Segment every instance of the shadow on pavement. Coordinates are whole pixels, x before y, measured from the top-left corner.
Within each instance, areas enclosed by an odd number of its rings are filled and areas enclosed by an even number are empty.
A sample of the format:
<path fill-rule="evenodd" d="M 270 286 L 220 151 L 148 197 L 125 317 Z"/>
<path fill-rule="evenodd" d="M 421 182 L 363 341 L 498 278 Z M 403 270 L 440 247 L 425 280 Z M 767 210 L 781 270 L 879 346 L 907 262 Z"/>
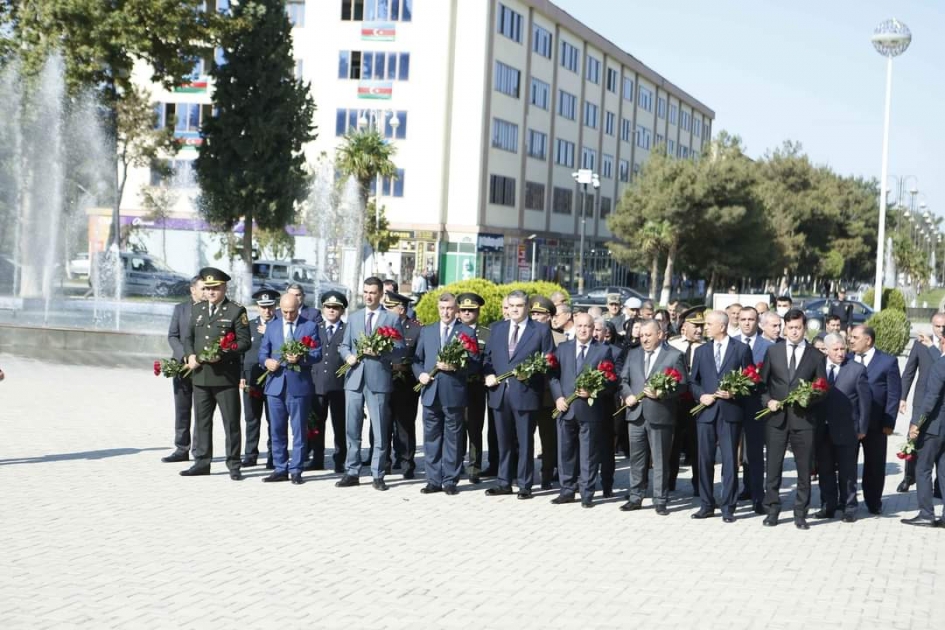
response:
<path fill-rule="evenodd" d="M 4 459 L 0 459 L 0 465 L 34 464 L 54 462 L 59 461 L 82 460 L 94 460 L 120 456 L 131 455 L 149 451 L 168 450 L 163 447 L 141 448 L 126 448 L 108 449 L 93 451 L 87 451 L 71 453 L 53 454 L 34 457 L 27 457 Z"/>

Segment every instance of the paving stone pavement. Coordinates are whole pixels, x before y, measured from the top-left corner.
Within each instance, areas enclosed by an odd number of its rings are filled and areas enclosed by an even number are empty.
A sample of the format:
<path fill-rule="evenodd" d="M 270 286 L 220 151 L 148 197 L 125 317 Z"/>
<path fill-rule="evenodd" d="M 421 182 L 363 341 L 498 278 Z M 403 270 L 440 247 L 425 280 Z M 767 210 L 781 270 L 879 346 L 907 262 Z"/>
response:
<path fill-rule="evenodd" d="M 240 483 L 230 481 L 219 459 L 211 477 L 183 479 L 176 472 L 186 466 L 161 463 L 173 435 L 171 384 L 143 369 L 72 366 L 0 354 L 7 379 L 0 384 L 0 480 L 5 514 L 0 520 L 0 628 L 527 628 L 798 628 L 928 628 L 945 609 L 945 531 L 903 527 L 898 518 L 915 513 L 915 495 L 894 493 L 902 472 L 893 454 L 903 437 L 892 437 L 883 517 L 870 517 L 863 506 L 857 524 L 812 522 L 810 531 L 797 531 L 790 522 L 792 496 L 787 488 L 781 527 L 768 528 L 742 505 L 735 524 L 688 518 L 696 508 L 684 480 L 666 518 L 649 509 L 624 514 L 617 509 L 623 499 L 603 500 L 592 510 L 548 504 L 554 493 L 542 492 L 532 501 L 488 497 L 464 480 L 458 497 L 420 495 L 423 478 L 408 482 L 393 474 L 388 493 L 378 493 L 368 485 L 338 490 L 332 473 L 308 473 L 305 486 L 260 484 L 265 471 L 254 467 Z M 223 453 L 223 431 L 216 425 L 214 453 Z M 627 485 L 626 469 L 617 478 L 621 489 Z"/>

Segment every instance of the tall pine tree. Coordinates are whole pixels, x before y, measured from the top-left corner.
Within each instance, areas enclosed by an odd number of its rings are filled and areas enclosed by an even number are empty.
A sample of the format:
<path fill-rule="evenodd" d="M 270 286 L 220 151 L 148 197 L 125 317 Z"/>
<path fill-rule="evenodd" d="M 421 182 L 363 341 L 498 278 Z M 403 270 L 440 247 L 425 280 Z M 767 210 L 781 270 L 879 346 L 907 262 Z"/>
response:
<path fill-rule="evenodd" d="M 212 225 L 227 232 L 242 218 L 244 227 L 241 256 L 244 263 L 244 300 L 251 290 L 253 223 L 263 230 L 282 230 L 294 220 L 297 205 L 308 195 L 309 179 L 304 168 L 303 145 L 315 138 L 313 119 L 315 108 L 308 85 L 294 77 L 295 64 L 292 54 L 291 24 L 286 15 L 283 0 L 252 0 L 234 5 L 231 25 L 223 37 L 225 62 L 213 70 L 215 115 L 203 123 L 201 131 L 203 140 L 195 166 L 201 193 L 198 203 L 203 216 Z"/>

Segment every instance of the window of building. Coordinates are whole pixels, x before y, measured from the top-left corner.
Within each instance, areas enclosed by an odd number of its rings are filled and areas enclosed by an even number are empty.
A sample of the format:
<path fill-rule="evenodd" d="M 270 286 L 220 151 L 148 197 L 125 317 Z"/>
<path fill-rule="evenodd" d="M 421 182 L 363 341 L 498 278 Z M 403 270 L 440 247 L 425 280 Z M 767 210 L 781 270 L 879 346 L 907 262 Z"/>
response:
<path fill-rule="evenodd" d="M 694 161 L 699 159 L 700 155 L 700 153 L 698 151 L 694 150 L 691 152 L 691 156 Z"/>
<path fill-rule="evenodd" d="M 545 207 L 545 186 L 539 183 L 526 181 L 525 186 L 525 209 L 529 210 L 544 211 Z"/>
<path fill-rule="evenodd" d="M 520 75 L 520 71 L 499 61 L 495 61 L 495 75 L 494 84 L 495 90 L 503 93 L 515 98 L 519 98 Z"/>
<path fill-rule="evenodd" d="M 623 98 L 632 101 L 633 99 L 633 81 L 630 77 L 625 77 L 623 81 Z"/>
<path fill-rule="evenodd" d="M 681 128 L 686 131 L 690 131 L 690 125 L 691 117 L 690 113 L 686 111 L 681 111 Z"/>
<path fill-rule="evenodd" d="M 583 214 L 585 217 L 593 219 L 595 215 L 594 207 L 595 203 L 595 196 L 592 194 L 585 194 L 582 190 L 581 199 L 583 199 L 584 210 Z"/>
<path fill-rule="evenodd" d="M 576 116 L 576 104 L 577 100 L 576 96 L 565 91 L 559 89 L 558 108 L 558 114 L 561 116 L 570 120 L 575 120 Z"/>
<path fill-rule="evenodd" d="M 534 77 L 531 79 L 530 90 L 530 100 L 531 104 L 544 110 L 549 110 L 549 105 L 550 85 Z"/>
<path fill-rule="evenodd" d="M 304 1 L 298 1 L 288 0 L 286 3 L 286 11 L 289 19 L 293 27 L 300 28 L 304 28 L 305 14 L 305 5 Z"/>
<path fill-rule="evenodd" d="M 575 144 L 571 142 L 560 138 L 556 140 L 556 146 L 555 163 L 570 168 L 574 168 Z"/>
<path fill-rule="evenodd" d="M 639 85 L 638 92 L 638 103 L 639 107 L 646 111 L 651 112 L 652 110 L 652 98 L 653 96 L 652 91 L 645 87 Z"/>
<path fill-rule="evenodd" d="M 527 155 L 537 159 L 545 160 L 547 155 L 547 134 L 533 129 L 528 129 L 527 150 Z"/>
<path fill-rule="evenodd" d="M 666 109 L 667 103 L 665 98 L 658 97 L 657 102 L 657 116 L 662 119 L 666 119 Z"/>
<path fill-rule="evenodd" d="M 584 124 L 589 127 L 596 129 L 598 126 L 599 109 L 597 105 L 589 102 L 585 102 L 584 113 Z"/>
<path fill-rule="evenodd" d="M 676 143 L 674 139 L 669 139 L 667 146 L 667 155 L 671 157 L 676 156 Z"/>
<path fill-rule="evenodd" d="M 617 92 L 618 78 L 619 74 L 617 70 L 612 68 L 608 68 L 606 72 L 606 89 L 611 92 L 616 94 Z"/>
<path fill-rule="evenodd" d="M 622 141 L 628 142 L 632 142 L 632 121 L 628 119 L 621 119 L 621 128 L 620 137 Z"/>
<path fill-rule="evenodd" d="M 678 115 L 678 106 L 675 104 L 671 104 L 669 114 L 669 124 L 676 124 Z"/>
<path fill-rule="evenodd" d="M 201 123 L 204 117 L 209 115 L 210 106 L 197 103 L 176 103 L 178 104 L 167 104 L 174 108 L 173 113 L 166 116 L 165 121 L 175 120 L 175 132 L 188 132 L 195 133 L 199 132 Z"/>
<path fill-rule="evenodd" d="M 579 65 L 579 52 L 577 48 L 562 39 L 559 39 L 560 44 L 559 49 L 560 65 L 565 68 L 577 74 Z"/>
<path fill-rule="evenodd" d="M 595 170 L 596 166 L 597 154 L 596 150 L 584 147 L 582 151 L 581 168 Z"/>
<path fill-rule="evenodd" d="M 517 153 L 518 145 L 518 125 L 498 118 L 493 118 L 492 147 L 515 153 Z"/>
<path fill-rule="evenodd" d="M 339 78 L 343 79 L 405 81 L 409 79 L 410 55 L 406 53 L 371 51 L 339 51 Z"/>
<path fill-rule="evenodd" d="M 572 207 L 573 191 L 567 188 L 555 187 L 553 189 L 553 199 L 552 212 L 556 214 L 572 214 Z"/>
<path fill-rule="evenodd" d="M 490 177 L 490 191 L 489 202 L 493 204 L 509 206 L 515 206 L 515 185 L 516 181 L 514 178 L 492 174 Z"/>
<path fill-rule="evenodd" d="M 661 134 L 656 134 L 656 139 L 655 146 L 658 146 L 664 144 L 665 139 L 663 135 Z"/>
<path fill-rule="evenodd" d="M 607 135 L 614 136 L 615 134 L 616 121 L 616 117 L 615 112 L 605 111 L 605 121 L 604 130 Z"/>
<path fill-rule="evenodd" d="M 412 8 L 413 0 L 341 0 L 341 19 L 347 21 L 360 21 L 364 20 L 371 21 L 395 21 L 410 22 L 412 18 Z"/>
<path fill-rule="evenodd" d="M 679 145 L 678 150 L 678 156 L 682 158 L 688 158 L 689 156 L 689 149 L 688 147 L 683 145 Z"/>
<path fill-rule="evenodd" d="M 692 122 L 692 131 L 693 135 L 697 137 L 701 137 L 702 123 L 700 119 L 693 117 Z"/>
<path fill-rule="evenodd" d="M 497 15 L 497 32 L 518 43 L 522 42 L 522 15 L 507 7 L 499 3 L 499 9 Z"/>
<path fill-rule="evenodd" d="M 553 49 L 553 38 L 552 33 L 534 23 L 533 28 L 533 51 L 538 54 L 549 59 L 551 58 Z"/>
<path fill-rule="evenodd" d="M 165 186 L 172 189 L 197 188 L 196 172 L 193 160 L 164 160 L 164 166 L 170 169 L 171 173 L 168 177 L 163 177 L 160 170 L 152 168 L 150 172 L 150 186 Z"/>
<path fill-rule="evenodd" d="M 404 169 L 397 169 L 395 177 L 391 178 L 387 177 L 381 177 L 381 189 L 380 196 L 399 197 L 404 197 L 405 172 Z M 376 185 L 372 183 L 372 191 Z"/>
<path fill-rule="evenodd" d="M 613 170 L 614 156 L 607 154 L 603 154 L 602 157 L 601 176 L 609 179 L 613 179 Z"/>
<path fill-rule="evenodd" d="M 618 177 L 621 182 L 629 182 L 630 172 L 629 161 L 620 159 L 618 165 Z"/>
<path fill-rule="evenodd" d="M 340 137 L 351 131 L 357 131 L 359 117 L 363 117 L 368 121 L 368 125 L 372 128 L 376 127 L 376 120 L 370 111 L 365 110 L 340 108 L 336 110 L 336 136 Z M 407 134 L 408 120 L 407 111 L 399 110 L 392 113 L 398 120 L 396 132 L 391 124 L 394 116 L 384 115 L 383 120 L 383 134 L 386 139 L 405 139 Z"/>
<path fill-rule="evenodd" d="M 600 60 L 590 55 L 587 55 L 586 60 L 586 79 L 595 84 L 600 84 L 601 63 Z"/>
<path fill-rule="evenodd" d="M 652 139 L 651 131 L 642 125 L 637 125 L 637 146 L 644 149 L 649 149 L 651 145 L 651 137 Z"/>
<path fill-rule="evenodd" d="M 611 198 L 602 196 L 599 203 L 600 205 L 600 218 L 604 219 L 611 213 L 612 209 L 612 203 Z"/>
<path fill-rule="evenodd" d="M 641 167 L 640 163 L 634 163 L 633 168 L 633 177 L 635 178 L 641 171 Z"/>

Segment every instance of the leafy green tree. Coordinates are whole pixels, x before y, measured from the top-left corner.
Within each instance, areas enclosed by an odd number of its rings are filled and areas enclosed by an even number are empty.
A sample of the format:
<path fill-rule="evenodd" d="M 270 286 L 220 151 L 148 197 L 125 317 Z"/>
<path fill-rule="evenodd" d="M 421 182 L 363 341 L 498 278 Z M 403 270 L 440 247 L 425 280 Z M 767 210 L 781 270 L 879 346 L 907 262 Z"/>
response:
<path fill-rule="evenodd" d="M 254 222 L 262 230 L 282 230 L 295 219 L 297 206 L 308 196 L 309 182 L 302 147 L 315 138 L 313 119 L 315 108 L 308 84 L 295 79 L 291 27 L 282 0 L 252 0 L 234 5 L 232 20 L 241 27 L 225 30 L 223 43 L 225 62 L 211 71 L 215 84 L 213 99 L 217 115 L 204 121 L 201 131 L 203 139 L 195 166 L 201 193 L 198 203 L 202 214 L 210 224 L 228 232 L 241 219 L 244 223 L 241 257 L 244 265 L 244 292 L 250 292 Z"/>
<path fill-rule="evenodd" d="M 396 245 L 399 241 L 400 237 L 391 233 L 383 204 L 377 214 L 375 210 L 376 206 L 376 201 L 372 201 L 368 203 L 365 214 L 365 237 L 372 246 L 375 252 L 382 253 L 387 253 L 392 246 Z"/>

